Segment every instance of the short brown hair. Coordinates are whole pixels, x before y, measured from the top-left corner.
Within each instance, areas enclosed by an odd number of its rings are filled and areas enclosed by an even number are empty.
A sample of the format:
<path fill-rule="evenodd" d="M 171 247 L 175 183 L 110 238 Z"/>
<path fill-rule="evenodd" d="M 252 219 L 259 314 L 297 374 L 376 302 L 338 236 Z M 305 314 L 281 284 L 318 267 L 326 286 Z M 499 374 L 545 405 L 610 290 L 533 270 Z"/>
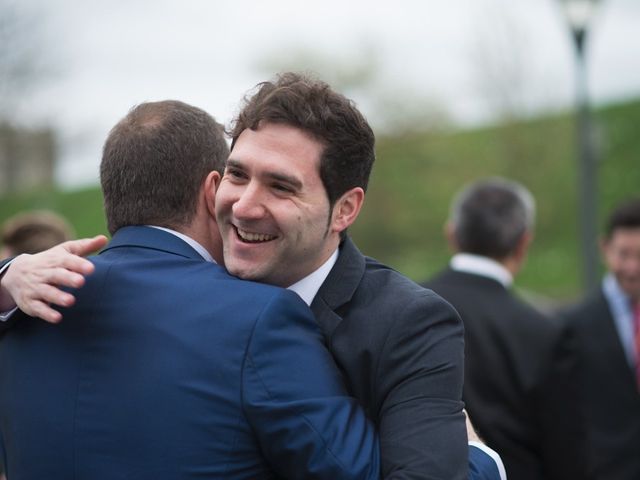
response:
<path fill-rule="evenodd" d="M 9 253 L 14 256 L 25 253 L 33 254 L 47 249 L 74 237 L 74 230 L 67 220 L 52 211 L 31 211 L 18 214 L 5 221 L 0 232 L 0 241 Z"/>
<path fill-rule="evenodd" d="M 257 131 L 261 122 L 283 124 L 298 128 L 309 134 L 325 146 L 320 161 L 320 177 L 326 190 L 330 205 L 333 206 L 339 197 L 351 188 L 360 187 L 366 190 L 375 155 L 375 138 L 371 127 L 352 101 L 332 90 L 330 86 L 324 82 L 302 74 L 289 72 L 278 75 L 275 80 L 258 84 L 255 93 L 246 97 L 243 108 L 231 126 L 232 148 L 241 133 L 248 128 Z"/>
<path fill-rule="evenodd" d="M 178 101 L 167 101 L 143 103 L 133 108 L 111 131 L 104 146 L 100 172 L 108 229 L 112 234 L 121 227 L 132 225 L 153 225 L 176 229 L 189 223 L 196 213 L 197 199 L 202 183 L 213 169 L 222 173 L 228 154 L 223 127 L 203 110 Z"/>
<path fill-rule="evenodd" d="M 640 198 L 634 198 L 626 201 L 617 206 L 611 213 L 607 221 L 605 229 L 605 234 L 606 238 L 611 238 L 616 229 L 629 229 L 640 228 Z"/>

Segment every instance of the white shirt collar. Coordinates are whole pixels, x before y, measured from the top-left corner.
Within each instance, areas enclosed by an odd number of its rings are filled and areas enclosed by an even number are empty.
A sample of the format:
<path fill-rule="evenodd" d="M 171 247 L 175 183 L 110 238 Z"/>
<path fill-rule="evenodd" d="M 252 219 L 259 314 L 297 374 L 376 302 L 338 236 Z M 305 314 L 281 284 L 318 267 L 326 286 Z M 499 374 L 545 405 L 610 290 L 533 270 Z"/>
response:
<path fill-rule="evenodd" d="M 458 253 L 453 256 L 450 262 L 450 267 L 454 270 L 479 275 L 493 279 L 497 281 L 507 288 L 511 286 L 513 282 L 513 277 L 509 271 L 502 265 L 498 262 L 487 257 L 466 253 Z"/>
<path fill-rule="evenodd" d="M 198 253 L 208 262 L 216 263 L 209 252 L 199 243 L 197 241 L 186 235 L 176 231 L 168 228 L 151 225 L 146 225 L 149 227 L 159 229 L 174 235 L 181 239 L 193 248 Z"/>
<path fill-rule="evenodd" d="M 299 295 L 306 304 L 310 306 L 315 296 L 336 262 L 338 257 L 338 249 L 336 249 L 326 262 L 310 274 L 288 287 L 288 289 L 293 291 Z"/>

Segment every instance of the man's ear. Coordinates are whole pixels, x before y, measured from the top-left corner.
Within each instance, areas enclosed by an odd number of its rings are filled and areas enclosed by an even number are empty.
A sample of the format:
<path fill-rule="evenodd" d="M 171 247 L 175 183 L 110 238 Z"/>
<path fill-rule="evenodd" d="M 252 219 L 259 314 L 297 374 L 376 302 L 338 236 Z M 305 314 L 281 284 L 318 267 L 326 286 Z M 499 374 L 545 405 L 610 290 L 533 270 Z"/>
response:
<path fill-rule="evenodd" d="M 215 195 L 220 182 L 221 176 L 219 172 L 215 171 L 211 171 L 207 176 L 204 182 L 204 191 L 205 201 L 209 214 L 215 219 Z"/>
<path fill-rule="evenodd" d="M 346 192 L 335 202 L 332 213 L 331 230 L 337 233 L 339 233 L 347 229 L 356 219 L 362 207 L 364 200 L 364 190 L 360 187 L 354 187 Z"/>
<path fill-rule="evenodd" d="M 520 266 L 524 263 L 530 246 L 533 240 L 533 232 L 527 230 L 521 237 L 517 244 L 515 249 L 510 255 L 516 262 L 516 267 L 519 271 Z M 511 273 L 515 273 L 516 269 Z"/>
<path fill-rule="evenodd" d="M 454 252 L 458 252 L 459 248 L 458 242 L 457 242 L 455 234 L 455 225 L 451 221 L 447 221 L 443 227 L 444 235 L 447 241 L 450 250 Z"/>

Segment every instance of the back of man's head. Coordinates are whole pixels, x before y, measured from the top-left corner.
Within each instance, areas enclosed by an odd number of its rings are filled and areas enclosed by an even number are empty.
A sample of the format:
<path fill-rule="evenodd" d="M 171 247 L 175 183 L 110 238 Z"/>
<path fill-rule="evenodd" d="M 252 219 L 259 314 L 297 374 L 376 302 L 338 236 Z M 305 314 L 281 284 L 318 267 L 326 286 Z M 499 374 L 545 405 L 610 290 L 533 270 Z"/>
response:
<path fill-rule="evenodd" d="M 228 148 L 224 135 L 224 128 L 203 110 L 178 101 L 167 101 L 143 103 L 133 108 L 111 131 L 105 143 L 100 171 L 108 229 L 112 234 L 121 227 L 133 225 L 153 225 L 176 229 L 189 224 L 195 216 L 199 193 L 205 178 L 213 169 L 222 173 L 228 154 Z"/>
<path fill-rule="evenodd" d="M 610 238 L 617 229 L 640 229 L 640 198 L 635 198 L 623 202 L 612 211 L 608 218 L 605 229 L 605 237 Z"/>
<path fill-rule="evenodd" d="M 466 186 L 455 198 L 452 204 L 449 221 L 457 248 L 461 252 L 480 255 L 499 260 L 506 258 L 516 250 L 525 234 L 533 229 L 535 210 L 535 202 L 530 192 L 523 186 L 516 182 L 496 177 L 481 180 Z"/>
<path fill-rule="evenodd" d="M 33 254 L 47 249 L 74 237 L 74 230 L 67 220 L 61 216 L 51 211 L 31 211 L 18 214 L 8 219 L 2 226 L 0 233 L 0 242 L 3 252 L 3 256 L 14 256 L 25 253 Z"/>
<path fill-rule="evenodd" d="M 329 203 L 332 207 L 337 199 L 351 188 L 360 187 L 366 190 L 375 155 L 375 138 L 371 127 L 352 101 L 331 89 L 326 83 L 308 76 L 296 73 L 289 72 L 280 74 L 274 81 L 264 82 L 258 85 L 255 93 L 246 97 L 244 106 L 232 125 L 230 134 L 232 138 L 232 149 L 236 140 L 245 129 L 258 130 L 261 123 L 278 123 L 301 129 L 322 143 L 325 147 L 320 162 L 320 176 L 328 196 Z"/>

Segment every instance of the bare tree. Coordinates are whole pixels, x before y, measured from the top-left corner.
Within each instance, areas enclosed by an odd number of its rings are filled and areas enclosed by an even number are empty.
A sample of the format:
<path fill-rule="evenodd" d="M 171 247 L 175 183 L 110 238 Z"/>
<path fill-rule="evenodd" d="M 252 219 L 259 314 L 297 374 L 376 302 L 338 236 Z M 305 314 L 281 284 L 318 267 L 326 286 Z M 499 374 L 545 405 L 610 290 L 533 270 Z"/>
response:
<path fill-rule="evenodd" d="M 25 97 L 37 84 L 41 80 L 43 73 L 47 70 L 43 53 L 43 47 L 42 26 L 38 15 L 28 12 L 26 8 L 14 0 L 0 0 L 0 122 L 11 123 Z"/>
<path fill-rule="evenodd" d="M 376 129 L 390 135 L 408 134 L 433 130 L 449 124 L 449 115 L 442 104 L 423 92 L 418 92 L 407 85 L 394 84 L 392 89 L 382 76 L 383 70 L 375 44 L 365 41 L 355 54 L 345 54 L 338 56 L 333 51 L 330 55 L 321 50 L 301 47 L 295 48 L 278 48 L 273 54 L 267 55 L 257 65 L 257 69 L 269 75 L 282 71 L 303 71 L 317 74 L 339 91 L 358 101 L 359 106 L 367 115 Z"/>
<path fill-rule="evenodd" d="M 470 47 L 470 57 L 473 74 L 478 92 L 487 105 L 490 115 L 507 122 L 521 118 L 525 115 L 532 100 L 534 84 L 531 43 L 524 24 L 515 14 L 514 10 L 508 8 L 501 2 L 492 4 L 480 14 Z"/>

